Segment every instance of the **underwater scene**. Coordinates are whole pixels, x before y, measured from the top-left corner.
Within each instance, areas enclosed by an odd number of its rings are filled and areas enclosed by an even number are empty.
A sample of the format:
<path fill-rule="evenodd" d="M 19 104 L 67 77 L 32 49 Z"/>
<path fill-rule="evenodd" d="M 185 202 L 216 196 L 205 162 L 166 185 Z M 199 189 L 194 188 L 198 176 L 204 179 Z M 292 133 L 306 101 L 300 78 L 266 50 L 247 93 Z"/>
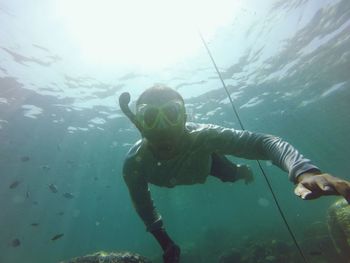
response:
<path fill-rule="evenodd" d="M 172 88 L 183 96 L 188 122 L 217 125 L 228 128 L 270 134 L 283 138 L 323 171 L 350 181 L 350 0 L 269 0 L 165 1 L 61 0 L 9 1 L 1 0 L 0 8 L 0 263 L 101 262 L 129 263 L 146 262 L 163 263 L 163 251 L 136 212 L 123 176 L 123 164 L 129 150 L 141 137 L 140 132 L 124 113 L 119 104 L 119 96 L 125 92 L 130 94 L 130 110 L 135 113 L 137 99 L 147 88 L 160 83 Z M 350 263 L 350 207 L 344 198 L 337 196 L 324 196 L 314 200 L 303 200 L 294 194 L 295 184 L 288 178 L 288 174 L 266 160 L 259 161 L 227 156 L 232 162 L 251 167 L 253 182 L 223 182 L 209 175 L 203 184 L 181 185 L 171 188 L 149 184 L 151 196 L 169 235 L 181 249 L 180 263 Z"/>

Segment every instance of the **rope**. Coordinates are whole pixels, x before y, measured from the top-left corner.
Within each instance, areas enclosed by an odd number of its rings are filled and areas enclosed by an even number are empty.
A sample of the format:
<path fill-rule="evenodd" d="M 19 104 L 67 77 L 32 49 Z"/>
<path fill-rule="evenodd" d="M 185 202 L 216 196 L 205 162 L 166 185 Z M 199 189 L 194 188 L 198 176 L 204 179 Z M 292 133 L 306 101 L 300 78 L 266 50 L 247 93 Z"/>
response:
<path fill-rule="evenodd" d="M 294 234 L 290 227 L 274 192 L 270 182 L 259 160 L 256 160 L 258 164 L 260 170 L 272 195 L 273 199 L 280 214 L 289 233 L 298 251 L 303 259 L 304 263 L 308 263 L 308 261 L 306 257 L 298 243 Z M 216 71 L 220 79 L 224 89 L 228 97 L 235 115 L 237 119 L 242 130 L 246 130 L 245 129 L 234 104 L 230 94 L 221 75 L 220 71 L 219 71 L 214 59 L 208 47 L 204 38 L 199 29 L 198 28 L 198 32 L 203 44 L 204 45 Z"/>

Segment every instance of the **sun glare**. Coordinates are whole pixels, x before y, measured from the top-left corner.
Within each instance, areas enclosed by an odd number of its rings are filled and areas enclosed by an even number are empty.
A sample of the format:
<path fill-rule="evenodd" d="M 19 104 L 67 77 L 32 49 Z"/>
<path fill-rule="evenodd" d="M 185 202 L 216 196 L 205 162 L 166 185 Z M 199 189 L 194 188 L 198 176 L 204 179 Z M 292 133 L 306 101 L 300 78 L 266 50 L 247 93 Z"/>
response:
<path fill-rule="evenodd" d="M 57 0 L 55 10 L 70 36 L 79 49 L 83 58 L 90 63 L 99 64 L 111 64 L 134 65 L 147 68 L 154 68 L 165 67 L 191 56 L 201 51 L 202 46 L 197 33 L 197 26 L 203 31 L 207 38 L 211 37 L 218 27 L 225 25 L 233 18 L 236 1 L 223 0 L 219 1 L 180 0 L 176 1 L 156 0 L 130 0 L 126 1 L 116 0 Z"/>

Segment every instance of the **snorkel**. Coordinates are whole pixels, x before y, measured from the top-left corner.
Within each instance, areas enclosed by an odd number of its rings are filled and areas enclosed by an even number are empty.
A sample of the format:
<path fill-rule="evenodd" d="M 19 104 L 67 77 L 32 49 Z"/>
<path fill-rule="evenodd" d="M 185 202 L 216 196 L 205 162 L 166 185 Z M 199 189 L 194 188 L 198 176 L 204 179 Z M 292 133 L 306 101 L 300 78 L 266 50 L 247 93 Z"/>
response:
<path fill-rule="evenodd" d="M 140 132 L 142 135 L 142 129 L 140 124 L 137 120 L 136 116 L 130 109 L 128 103 L 129 105 L 130 99 L 130 93 L 126 92 L 124 92 L 120 95 L 119 100 L 119 105 L 122 111 L 128 118 L 136 127 Z"/>

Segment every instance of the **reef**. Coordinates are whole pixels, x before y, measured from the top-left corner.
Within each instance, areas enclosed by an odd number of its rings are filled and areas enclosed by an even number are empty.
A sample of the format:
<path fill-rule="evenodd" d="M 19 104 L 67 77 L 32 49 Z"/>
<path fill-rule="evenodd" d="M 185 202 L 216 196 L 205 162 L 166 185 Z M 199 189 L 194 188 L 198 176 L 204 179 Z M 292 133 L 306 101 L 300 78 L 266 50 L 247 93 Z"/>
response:
<path fill-rule="evenodd" d="M 298 250 L 294 243 L 288 235 L 269 228 L 258 230 L 249 235 L 242 235 L 228 228 L 222 227 L 207 228 L 203 229 L 203 233 L 196 242 L 183 244 L 181 248 L 181 263 L 296 263 L 303 262 L 302 256 L 306 258 L 309 263 L 349 263 L 350 253 L 350 207 L 344 199 L 337 201 L 329 207 L 327 219 L 323 218 L 316 221 L 306 223 L 299 231 L 298 242 L 303 255 Z M 93 254 L 75 258 L 60 263 L 151 263 L 151 261 L 139 255 L 128 252 L 116 252 L 112 253 L 98 252 Z M 151 259 L 153 263 L 163 263 L 161 251 Z"/>
<path fill-rule="evenodd" d="M 295 263 L 304 262 L 303 257 L 310 263 L 347 263 L 349 262 L 340 258 L 335 249 L 332 240 L 328 231 L 327 224 L 325 221 L 315 221 L 305 225 L 304 229 L 301 230 L 298 240 L 303 256 L 300 253 L 292 240 L 287 234 L 276 232 L 272 229 L 262 229 L 250 235 L 246 235 L 240 236 L 234 232 L 230 232 L 230 229 L 226 229 L 225 233 L 220 227 L 206 229 L 197 242 L 181 246 L 181 263 Z M 155 263 L 163 263 L 162 258 L 159 256 L 151 260 Z"/>
<path fill-rule="evenodd" d="M 110 252 L 98 251 L 100 252 L 96 252 L 96 253 L 70 259 L 66 261 L 62 261 L 59 263 L 151 263 L 151 261 L 142 256 L 139 255 L 134 253 L 128 252 Z"/>

